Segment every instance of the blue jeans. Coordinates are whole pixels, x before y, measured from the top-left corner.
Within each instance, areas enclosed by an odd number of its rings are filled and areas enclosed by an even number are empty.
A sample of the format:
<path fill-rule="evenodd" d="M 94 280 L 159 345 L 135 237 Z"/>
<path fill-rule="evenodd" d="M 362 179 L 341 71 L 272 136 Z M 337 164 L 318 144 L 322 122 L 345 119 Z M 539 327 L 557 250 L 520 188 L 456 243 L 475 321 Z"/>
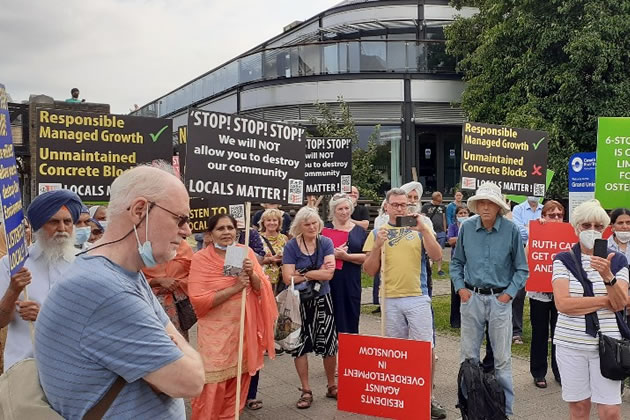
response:
<path fill-rule="evenodd" d="M 480 349 L 484 335 L 485 323 L 488 322 L 488 331 L 494 355 L 495 373 L 497 380 L 504 390 L 506 398 L 506 415 L 513 415 L 514 392 L 513 388 L 511 354 L 512 330 L 512 305 L 511 301 L 506 304 L 499 302 L 496 295 L 481 295 L 471 291 L 472 295 L 468 301 L 461 303 L 461 362 L 469 358 L 479 362 L 480 356 Z"/>

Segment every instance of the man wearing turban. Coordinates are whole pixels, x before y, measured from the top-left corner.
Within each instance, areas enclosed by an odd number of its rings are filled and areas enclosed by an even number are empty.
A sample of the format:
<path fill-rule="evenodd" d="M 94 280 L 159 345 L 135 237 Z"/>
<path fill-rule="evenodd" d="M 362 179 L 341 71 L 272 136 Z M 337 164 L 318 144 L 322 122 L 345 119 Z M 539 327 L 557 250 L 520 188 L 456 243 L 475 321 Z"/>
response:
<path fill-rule="evenodd" d="M 8 334 L 4 354 L 4 371 L 14 364 L 26 358 L 33 357 L 33 350 L 29 322 L 35 322 L 40 308 L 53 285 L 60 280 L 74 258 L 76 251 L 74 233 L 74 225 L 79 219 L 83 205 L 80 198 L 74 193 L 68 190 L 53 190 L 40 195 L 33 200 L 26 213 L 32 228 L 35 242 L 29 249 L 29 256 L 21 270 L 11 276 L 8 256 L 3 257 L 0 262 L 0 328 L 8 325 Z"/>

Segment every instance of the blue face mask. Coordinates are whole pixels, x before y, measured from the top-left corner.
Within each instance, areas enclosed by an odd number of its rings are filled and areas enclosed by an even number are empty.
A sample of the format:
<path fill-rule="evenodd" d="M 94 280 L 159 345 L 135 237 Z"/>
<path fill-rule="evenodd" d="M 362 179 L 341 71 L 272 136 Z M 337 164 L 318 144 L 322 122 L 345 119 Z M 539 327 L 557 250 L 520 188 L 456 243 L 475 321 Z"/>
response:
<path fill-rule="evenodd" d="M 146 240 L 144 244 L 140 244 L 140 241 L 137 232 L 135 224 L 134 227 L 134 231 L 137 239 L 138 247 L 138 251 L 141 258 L 145 266 L 149 268 L 155 267 L 157 264 L 152 251 L 152 245 L 148 238 L 149 211 L 147 206 L 146 222 L 145 227 L 146 227 L 145 234 L 145 238 Z"/>
<path fill-rule="evenodd" d="M 80 228 L 75 228 L 76 239 L 75 240 L 76 245 L 83 245 L 89 238 L 91 234 L 91 228 L 89 227 L 78 227 Z"/>
<path fill-rule="evenodd" d="M 227 246 L 223 246 L 216 243 L 214 243 L 214 247 L 217 249 L 224 251 L 228 250 L 227 249 Z"/>
<path fill-rule="evenodd" d="M 101 226 L 103 230 L 103 232 L 106 228 L 108 224 L 109 223 L 105 220 L 103 221 L 99 221 L 99 223 Z"/>
<path fill-rule="evenodd" d="M 470 217 L 466 216 L 463 216 L 465 217 L 457 217 L 457 222 L 461 224 L 462 223 Z"/>

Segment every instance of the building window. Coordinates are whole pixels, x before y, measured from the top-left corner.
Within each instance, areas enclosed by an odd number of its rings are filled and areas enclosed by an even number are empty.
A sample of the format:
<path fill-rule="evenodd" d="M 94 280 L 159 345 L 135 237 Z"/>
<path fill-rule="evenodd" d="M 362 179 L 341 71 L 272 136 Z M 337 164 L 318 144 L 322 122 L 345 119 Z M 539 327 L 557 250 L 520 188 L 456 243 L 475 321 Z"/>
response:
<path fill-rule="evenodd" d="M 364 72 L 367 71 L 386 71 L 387 67 L 386 65 L 387 61 L 386 52 L 386 42 L 382 42 L 370 41 L 372 42 L 363 41 L 360 45 L 361 56 L 360 57 L 360 71 Z"/>
<path fill-rule="evenodd" d="M 374 125 L 368 126 L 356 126 L 359 137 L 358 147 L 365 149 L 367 148 L 370 137 L 373 137 L 377 144 L 377 153 L 378 157 L 374 169 L 382 174 L 384 182 L 379 191 L 379 195 L 384 195 L 387 190 L 401 185 L 400 151 L 401 131 L 400 126 L 382 126 L 377 130 Z"/>
<path fill-rule="evenodd" d="M 323 72 L 327 74 L 334 74 L 339 73 L 339 63 L 338 48 L 338 44 L 330 44 L 323 47 L 324 67 Z"/>

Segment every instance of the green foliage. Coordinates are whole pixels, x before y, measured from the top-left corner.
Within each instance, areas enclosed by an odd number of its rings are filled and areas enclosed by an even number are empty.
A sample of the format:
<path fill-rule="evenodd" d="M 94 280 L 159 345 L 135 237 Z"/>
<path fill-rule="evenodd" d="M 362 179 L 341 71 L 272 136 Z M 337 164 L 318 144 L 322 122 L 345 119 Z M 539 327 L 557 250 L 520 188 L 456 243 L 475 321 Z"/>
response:
<path fill-rule="evenodd" d="M 515 1 L 511 0 L 456 0 L 451 3 L 458 8 L 464 5 L 479 7 L 479 13 L 469 18 L 458 18 L 446 29 L 447 51 L 459 58 L 458 69 L 463 75 L 466 85 L 461 104 L 469 119 L 473 121 L 508 125 L 548 131 L 550 135 L 549 168 L 556 172 L 547 196 L 559 198 L 567 195 L 567 168 L 569 156 L 575 152 L 596 150 L 597 116 L 630 116 L 630 36 L 630 0 L 601 0 L 596 2 L 584 0 Z"/>
<path fill-rule="evenodd" d="M 325 137 L 336 137 L 351 138 L 353 142 L 352 163 L 352 183 L 360 190 L 361 196 L 374 200 L 378 200 L 378 189 L 383 183 L 383 175 L 374 168 L 378 165 L 379 156 L 377 140 L 379 136 L 380 126 L 376 126 L 368 142 L 367 151 L 358 147 L 358 133 L 348 105 L 342 97 L 338 97 L 338 111 L 334 112 L 328 104 L 315 103 L 316 108 L 321 115 L 321 118 L 311 118 L 311 123 L 315 128 L 309 134 L 314 136 Z"/>

